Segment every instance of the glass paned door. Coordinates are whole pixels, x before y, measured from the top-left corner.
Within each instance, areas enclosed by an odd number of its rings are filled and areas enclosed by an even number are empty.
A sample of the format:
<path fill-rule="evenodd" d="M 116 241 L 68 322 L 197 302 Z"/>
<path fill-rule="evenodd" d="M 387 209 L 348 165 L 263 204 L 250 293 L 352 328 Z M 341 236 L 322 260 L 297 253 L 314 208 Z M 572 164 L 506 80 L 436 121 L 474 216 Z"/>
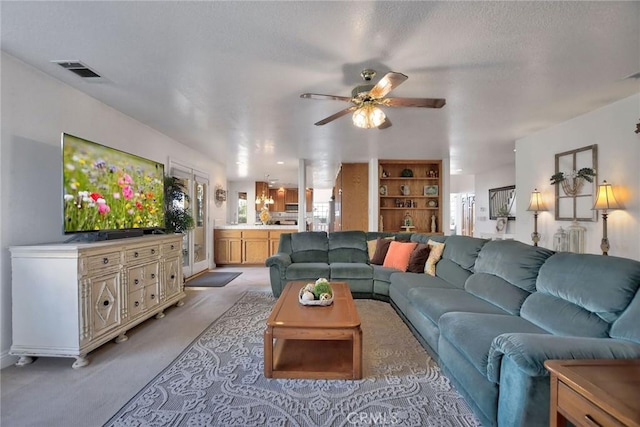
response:
<path fill-rule="evenodd" d="M 195 227 L 192 231 L 193 239 L 193 267 L 194 273 L 208 269 L 207 258 L 207 246 L 206 233 L 207 215 L 208 185 L 205 179 L 196 176 L 194 182 L 194 190 L 193 207 L 194 223 Z"/>
<path fill-rule="evenodd" d="M 179 178 L 184 182 L 188 197 L 184 206 L 190 210 L 194 220 L 194 228 L 184 234 L 182 256 L 183 273 L 185 277 L 189 277 L 209 268 L 209 263 L 210 243 L 207 238 L 209 226 L 208 223 L 208 207 L 209 189 L 208 180 L 203 173 L 175 164 L 171 168 L 171 174 Z"/>

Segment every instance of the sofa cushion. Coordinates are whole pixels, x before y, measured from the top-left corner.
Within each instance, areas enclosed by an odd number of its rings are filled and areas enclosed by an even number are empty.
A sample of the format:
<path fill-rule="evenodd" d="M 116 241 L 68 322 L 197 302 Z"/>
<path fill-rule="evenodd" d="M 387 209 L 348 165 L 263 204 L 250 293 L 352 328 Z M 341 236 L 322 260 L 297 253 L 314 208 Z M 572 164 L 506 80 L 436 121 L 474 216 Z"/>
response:
<path fill-rule="evenodd" d="M 349 262 L 345 263 L 335 262 L 330 264 L 330 274 L 331 280 L 338 279 L 373 279 L 373 268 L 371 265 L 362 263 L 353 263 Z"/>
<path fill-rule="evenodd" d="M 464 287 L 467 292 L 498 306 L 510 314 L 519 315 L 521 306 L 530 293 L 511 284 L 505 280 L 492 274 L 484 273 L 475 273 L 467 279 Z"/>
<path fill-rule="evenodd" d="M 518 287 L 529 292 L 534 292 L 536 289 L 536 278 L 541 267 L 549 257 L 554 253 L 550 250 L 525 244 L 514 240 L 503 240 L 499 241 L 490 241 L 485 244 L 480 251 L 474 267 L 475 272 L 493 274 Z"/>
<path fill-rule="evenodd" d="M 494 305 L 472 295 L 460 289 L 428 288 L 423 288 L 409 289 L 408 296 L 411 305 L 415 306 L 421 313 L 430 319 L 433 323 L 437 324 L 441 316 L 446 313 L 457 311 L 461 312 L 482 313 L 505 314 L 505 311 Z"/>
<path fill-rule="evenodd" d="M 327 234 L 324 232 L 305 232 L 301 233 L 291 233 L 291 258 L 294 264 L 297 263 L 328 263 L 328 243 Z"/>
<path fill-rule="evenodd" d="M 631 303 L 623 313 L 613 324 L 610 331 L 610 337 L 628 340 L 640 344 L 640 290 L 635 296 Z"/>
<path fill-rule="evenodd" d="M 437 262 L 436 269 L 436 276 L 448 282 L 456 288 L 463 289 L 466 281 L 472 272 L 461 267 L 457 264 L 449 259 L 442 258 Z"/>
<path fill-rule="evenodd" d="M 390 283 L 391 281 L 391 274 L 400 272 L 399 270 L 391 268 L 384 267 L 380 265 L 372 265 L 373 269 L 373 276 L 374 280 L 378 280 L 383 281 Z"/>
<path fill-rule="evenodd" d="M 397 269 L 401 271 L 406 271 L 411 254 L 417 245 L 415 242 L 404 242 L 392 241 L 390 245 L 383 264 L 384 267 Z"/>
<path fill-rule="evenodd" d="M 328 263 L 293 263 L 286 269 L 286 280 L 290 281 L 297 280 L 308 280 L 322 278 L 330 278 L 330 268 Z"/>
<path fill-rule="evenodd" d="M 549 258 L 540 269 L 536 284 L 537 292 L 528 297 L 521 308 L 521 316 L 555 334 L 588 337 L 608 337 L 611 324 L 618 318 L 631 302 L 640 287 L 640 262 L 622 258 L 589 254 L 557 253 Z"/>
<path fill-rule="evenodd" d="M 429 240 L 433 240 L 435 242 L 444 243 L 448 237 L 443 235 L 431 234 L 415 233 L 410 236 L 410 241 L 420 243 L 426 244 Z"/>
<path fill-rule="evenodd" d="M 406 272 L 419 273 L 423 273 L 425 266 L 427 260 L 430 252 L 430 247 L 426 244 L 417 244 L 410 256 L 409 261 Z"/>
<path fill-rule="evenodd" d="M 328 257 L 329 263 L 340 262 L 363 263 L 368 263 L 369 259 L 366 235 L 363 231 L 341 231 L 329 233 L 328 243 L 329 249 Z"/>
<path fill-rule="evenodd" d="M 390 245 L 393 239 L 389 239 L 385 238 L 384 239 L 378 238 L 376 248 L 374 255 L 371 259 L 371 264 L 383 265 L 384 261 Z"/>
<path fill-rule="evenodd" d="M 441 258 L 443 252 L 445 248 L 445 243 L 437 242 L 431 239 L 426 243 L 430 246 L 430 251 L 429 256 L 425 264 L 424 272 L 429 275 L 434 276 L 436 275 L 436 265 Z"/>
<path fill-rule="evenodd" d="M 546 331 L 520 317 L 506 314 L 495 314 L 451 312 L 441 316 L 439 321 L 440 335 L 440 341 L 445 339 L 452 345 L 481 373 L 486 376 L 489 353 L 491 348 L 492 341 L 499 335 L 512 332 L 546 334 Z"/>
<path fill-rule="evenodd" d="M 480 251 L 484 245 L 489 240 L 463 236 L 452 235 L 447 238 L 446 243 L 442 257 L 444 259 L 448 259 L 454 262 L 464 269 L 473 271 L 473 268 Z"/>
<path fill-rule="evenodd" d="M 610 325 L 595 314 L 577 305 L 559 298 L 539 292 L 535 292 L 526 299 L 521 309 L 520 315 L 524 318 L 552 333 L 558 335 L 586 337 L 609 337 L 608 333 Z"/>
<path fill-rule="evenodd" d="M 548 259 L 540 270 L 536 285 L 537 291 L 568 301 L 596 314 L 604 320 L 611 323 L 624 311 L 636 294 L 640 285 L 640 262 L 634 260 L 616 257 L 587 254 L 557 253 Z"/>

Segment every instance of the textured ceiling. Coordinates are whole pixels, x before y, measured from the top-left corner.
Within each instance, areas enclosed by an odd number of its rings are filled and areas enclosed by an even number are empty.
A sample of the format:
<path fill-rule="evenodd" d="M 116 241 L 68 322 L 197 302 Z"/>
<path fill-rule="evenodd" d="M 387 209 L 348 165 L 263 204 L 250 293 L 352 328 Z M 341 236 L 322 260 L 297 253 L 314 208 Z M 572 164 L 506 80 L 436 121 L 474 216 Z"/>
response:
<path fill-rule="evenodd" d="M 308 179 L 316 188 L 331 188 L 339 162 L 364 162 L 371 158 L 450 158 L 453 173 L 474 174 L 512 163 L 514 140 L 640 91 L 639 80 L 627 77 L 640 71 L 640 2 L 155 2 L 150 1 L 100 2 L 2 2 L 0 6 L 2 50 L 226 165 L 229 181 L 260 180 L 267 174 L 283 183 L 297 183 L 298 158 L 308 159 Z M 348 106 L 343 102 L 300 99 L 300 93 L 309 92 L 349 96 L 352 88 L 362 82 L 359 74 L 364 67 L 378 70 L 377 79 L 390 70 L 406 73 L 410 78 L 390 96 L 447 98 L 447 105 L 441 110 L 410 108 L 385 108 L 393 126 L 384 130 L 354 128 L 348 115 L 320 128 L 312 124 Z M 91 85 L 49 61 L 58 59 L 79 59 L 106 78 L 104 83 Z"/>

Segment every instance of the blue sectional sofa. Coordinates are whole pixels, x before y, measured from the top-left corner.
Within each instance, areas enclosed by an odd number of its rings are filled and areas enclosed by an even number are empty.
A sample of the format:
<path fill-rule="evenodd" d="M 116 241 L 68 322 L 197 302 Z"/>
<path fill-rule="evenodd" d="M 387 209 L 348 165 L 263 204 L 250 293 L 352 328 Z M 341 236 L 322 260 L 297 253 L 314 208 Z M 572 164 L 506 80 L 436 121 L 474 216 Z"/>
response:
<path fill-rule="evenodd" d="M 546 359 L 640 358 L 640 262 L 617 257 L 583 254 L 560 253 L 514 241 L 493 241 L 461 236 L 438 236 L 422 234 L 402 234 L 395 237 L 423 243 L 431 239 L 445 243 L 442 259 L 436 264 L 436 276 L 402 272 L 369 263 L 367 241 L 392 233 L 330 232 L 282 234 L 278 253 L 267 260 L 273 292 L 277 297 L 288 280 L 311 280 L 326 277 L 333 281 L 347 281 L 355 297 L 377 298 L 389 301 L 467 401 L 483 424 L 489 426 L 545 426 L 549 424 L 549 376 L 543 365 Z"/>

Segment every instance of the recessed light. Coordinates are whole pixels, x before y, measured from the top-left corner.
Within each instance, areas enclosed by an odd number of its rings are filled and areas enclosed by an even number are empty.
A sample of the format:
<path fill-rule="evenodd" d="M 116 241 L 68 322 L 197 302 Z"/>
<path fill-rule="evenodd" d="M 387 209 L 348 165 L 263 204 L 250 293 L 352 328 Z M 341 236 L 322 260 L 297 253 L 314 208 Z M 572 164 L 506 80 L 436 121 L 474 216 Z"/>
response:
<path fill-rule="evenodd" d="M 279 165 L 283 165 L 285 163 L 282 161 L 277 161 L 278 166 Z"/>

